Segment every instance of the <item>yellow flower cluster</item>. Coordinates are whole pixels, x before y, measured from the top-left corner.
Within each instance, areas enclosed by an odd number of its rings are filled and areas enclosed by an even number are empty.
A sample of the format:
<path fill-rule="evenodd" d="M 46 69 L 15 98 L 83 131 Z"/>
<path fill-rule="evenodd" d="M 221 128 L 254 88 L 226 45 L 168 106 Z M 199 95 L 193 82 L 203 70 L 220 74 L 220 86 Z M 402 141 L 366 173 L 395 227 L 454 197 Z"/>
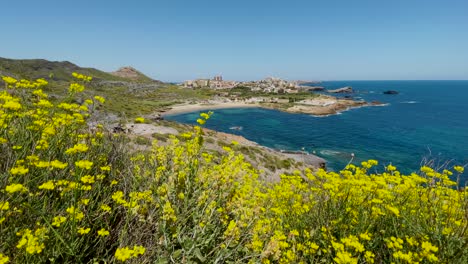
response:
<path fill-rule="evenodd" d="M 65 152 L 67 154 L 72 154 L 77 153 L 84 152 L 88 151 L 89 147 L 86 144 L 78 143 L 79 144 L 75 144 L 72 148 L 67 149 Z"/>
<path fill-rule="evenodd" d="M 0 254 L 0 264 L 4 264 L 9 262 L 9 257 L 4 255 L 1 253 Z"/>
<path fill-rule="evenodd" d="M 135 246 L 132 248 L 127 247 L 119 248 L 117 249 L 115 253 L 115 258 L 123 262 L 129 259 L 137 257 L 144 254 L 146 249 L 144 247 L 140 246 Z"/>
<path fill-rule="evenodd" d="M 213 112 L 209 111 L 211 112 L 205 113 L 201 113 L 200 116 L 202 118 L 198 118 L 197 121 L 198 124 L 201 125 L 205 124 L 208 119 L 210 118 L 213 113 Z"/>
<path fill-rule="evenodd" d="M 103 228 L 101 229 L 97 232 L 98 234 L 98 236 L 104 236 L 102 237 L 107 236 L 111 233 L 110 232 Z"/>
<path fill-rule="evenodd" d="M 7 76 L 3 76 L 2 79 L 5 83 L 7 88 L 29 89 L 37 89 L 42 87 L 48 85 L 48 82 L 42 78 L 37 80 L 33 82 L 25 79 L 18 80 L 12 77 Z"/>
<path fill-rule="evenodd" d="M 69 92 L 72 93 L 76 93 L 83 92 L 85 88 L 84 85 L 76 83 L 71 83 L 69 87 Z"/>
<path fill-rule="evenodd" d="M 45 228 L 38 228 L 40 229 L 36 229 L 34 233 L 29 229 L 26 229 L 16 234 L 21 237 L 16 247 L 20 249 L 24 247 L 27 253 L 32 254 L 38 254 L 42 252 L 45 247 L 45 244 L 41 241 L 47 238 L 47 229 Z"/>
<path fill-rule="evenodd" d="M 89 82 L 93 79 L 92 78 L 91 76 L 88 76 L 74 72 L 73 71 L 72 76 L 79 80 L 86 81 L 84 82 Z"/>

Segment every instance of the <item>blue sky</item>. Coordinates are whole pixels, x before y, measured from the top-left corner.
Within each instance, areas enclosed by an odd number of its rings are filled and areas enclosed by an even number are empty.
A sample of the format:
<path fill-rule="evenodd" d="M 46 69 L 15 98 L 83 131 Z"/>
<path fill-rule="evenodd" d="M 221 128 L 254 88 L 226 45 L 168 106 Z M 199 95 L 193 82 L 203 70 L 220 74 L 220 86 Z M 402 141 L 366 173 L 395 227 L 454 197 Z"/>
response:
<path fill-rule="evenodd" d="M 303 1 L 299 0 L 279 1 L 238 0 L 234 1 L 193 0 L 115 1 L 78 1 L 16 0 L 1 2 L 0 25 L 0 57 L 15 58 L 43 58 L 51 60 L 68 60 L 80 65 L 111 71 L 121 66 L 131 65 L 154 78 L 166 81 L 179 81 L 222 74 L 225 79 L 246 80 L 275 76 L 290 79 L 325 80 L 454 79 L 468 79 L 468 0 L 395 0 L 391 1 L 335 0 Z"/>

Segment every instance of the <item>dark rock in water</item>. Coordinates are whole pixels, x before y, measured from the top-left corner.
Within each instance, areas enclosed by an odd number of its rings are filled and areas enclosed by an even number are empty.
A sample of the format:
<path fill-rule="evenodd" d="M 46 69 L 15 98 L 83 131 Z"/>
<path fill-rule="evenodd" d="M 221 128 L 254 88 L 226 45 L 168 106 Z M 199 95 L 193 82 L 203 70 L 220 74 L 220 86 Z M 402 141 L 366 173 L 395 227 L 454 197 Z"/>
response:
<path fill-rule="evenodd" d="M 234 127 L 230 127 L 229 129 L 234 130 L 238 130 L 239 131 L 243 129 L 243 127 L 241 126 L 232 126 Z"/>
<path fill-rule="evenodd" d="M 329 93 L 352 93 L 354 92 L 351 86 L 347 86 L 345 87 L 333 90 L 328 90 Z"/>
<path fill-rule="evenodd" d="M 400 92 L 393 90 L 387 90 L 389 91 L 384 91 L 383 94 L 387 94 L 392 95 L 398 94 Z"/>
<path fill-rule="evenodd" d="M 344 96 L 344 99 L 348 100 L 352 100 L 353 98 L 353 97 L 349 95 L 345 95 L 347 96 Z"/>

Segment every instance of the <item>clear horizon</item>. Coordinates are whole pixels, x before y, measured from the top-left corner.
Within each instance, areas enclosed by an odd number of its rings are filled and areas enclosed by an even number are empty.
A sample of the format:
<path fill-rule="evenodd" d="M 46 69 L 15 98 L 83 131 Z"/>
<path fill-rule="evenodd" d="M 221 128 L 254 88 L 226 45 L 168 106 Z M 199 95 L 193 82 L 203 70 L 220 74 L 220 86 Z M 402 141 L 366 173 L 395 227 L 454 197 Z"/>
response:
<path fill-rule="evenodd" d="M 113 71 L 123 66 L 131 66 L 151 77 L 162 81 L 177 82 L 199 78 L 210 78 L 220 73 L 227 80 L 256 80 L 271 76 L 294 80 L 468 80 L 468 17 L 466 13 L 468 2 L 459 0 L 439 1 L 404 1 L 400 0 L 389 2 L 363 1 L 288 1 L 250 1 L 241 0 L 230 3 L 209 0 L 185 3 L 181 1 L 141 1 L 137 3 L 108 1 L 85 1 L 70 3 L 59 1 L 16 1 L 2 7 L 3 11 L 0 21 L 4 35 L 0 51 L 0 57 L 16 59 L 44 59 L 58 61 L 70 61 L 84 67 L 91 67 L 106 71 Z"/>

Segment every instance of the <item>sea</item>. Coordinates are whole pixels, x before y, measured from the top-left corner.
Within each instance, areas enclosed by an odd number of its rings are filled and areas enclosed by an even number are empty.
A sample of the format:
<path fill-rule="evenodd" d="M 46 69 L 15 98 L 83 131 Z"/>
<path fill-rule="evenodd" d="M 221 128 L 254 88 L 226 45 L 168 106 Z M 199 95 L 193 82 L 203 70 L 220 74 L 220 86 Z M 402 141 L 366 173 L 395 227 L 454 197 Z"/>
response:
<path fill-rule="evenodd" d="M 257 108 L 229 109 L 214 110 L 213 117 L 206 122 L 206 127 L 219 131 L 240 135 L 261 145 L 280 150 L 304 150 L 327 160 L 327 169 L 337 171 L 342 169 L 349 163 L 358 164 L 371 158 L 380 161 L 376 171 L 383 171 L 385 165 L 392 164 L 405 173 L 417 172 L 420 166 L 429 162 L 439 168 L 450 168 L 456 165 L 468 165 L 468 81 L 327 81 L 315 85 L 323 86 L 326 90 L 351 86 L 355 92 L 351 95 L 355 100 L 376 101 L 382 102 L 384 106 L 373 106 L 351 109 L 340 114 L 320 117 L 303 114 L 294 114 L 273 110 Z M 167 119 L 189 124 L 195 124 L 200 112 L 166 116 Z M 461 178 L 463 183 L 468 180 L 468 166 Z M 399 93 L 394 95 L 383 94 L 388 90 L 395 90 Z"/>

